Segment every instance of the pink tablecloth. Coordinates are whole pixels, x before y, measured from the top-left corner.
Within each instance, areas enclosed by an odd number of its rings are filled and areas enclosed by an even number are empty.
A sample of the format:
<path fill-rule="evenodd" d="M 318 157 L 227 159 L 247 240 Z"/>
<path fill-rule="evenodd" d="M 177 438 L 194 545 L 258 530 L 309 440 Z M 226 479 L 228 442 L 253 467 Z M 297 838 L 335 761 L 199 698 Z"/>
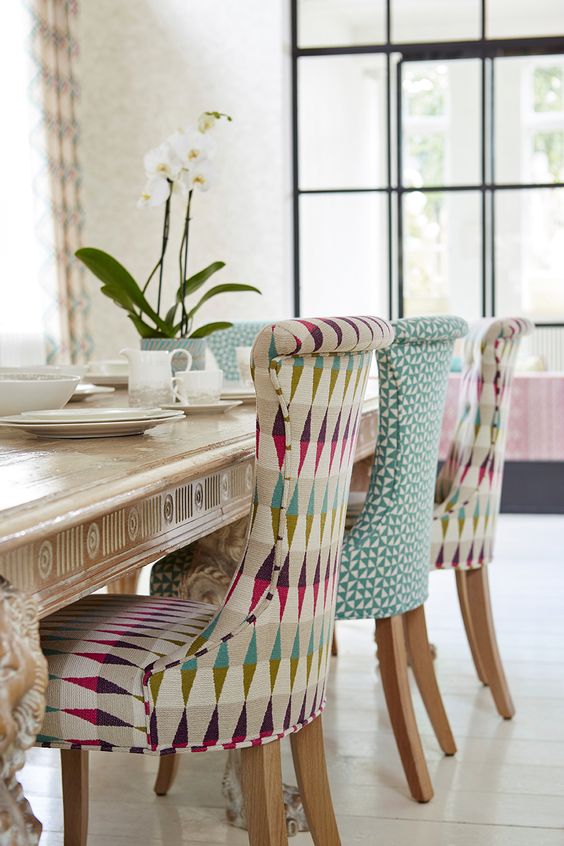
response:
<path fill-rule="evenodd" d="M 506 459 L 516 461 L 564 461 L 564 373 L 532 372 L 515 375 L 513 383 L 511 401 Z M 460 374 L 450 374 L 445 412 L 442 429 L 440 447 L 440 458 L 444 459 L 452 436 L 457 417 Z"/>

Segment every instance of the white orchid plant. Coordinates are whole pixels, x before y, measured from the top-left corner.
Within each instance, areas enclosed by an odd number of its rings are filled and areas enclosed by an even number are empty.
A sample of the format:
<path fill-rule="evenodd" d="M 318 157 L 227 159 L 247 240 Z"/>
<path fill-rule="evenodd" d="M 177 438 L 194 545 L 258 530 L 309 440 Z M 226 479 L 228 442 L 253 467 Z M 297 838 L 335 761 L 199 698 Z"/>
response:
<path fill-rule="evenodd" d="M 194 318 L 203 304 L 216 295 L 224 293 L 250 291 L 261 294 L 259 289 L 248 284 L 228 283 L 216 285 L 204 292 L 191 308 L 186 299 L 194 294 L 217 272 L 225 266 L 224 262 L 216 261 L 189 277 L 187 272 L 190 223 L 194 191 L 207 191 L 210 185 L 211 164 L 216 148 L 214 129 L 219 121 L 231 122 L 231 116 L 218 112 L 204 112 L 196 124 L 176 131 L 145 156 L 144 163 L 147 182 L 137 204 L 140 208 L 164 206 L 164 217 L 160 256 L 142 288 L 122 264 L 106 252 L 95 248 L 85 247 L 78 250 L 75 255 L 102 281 L 101 291 L 125 311 L 142 338 L 203 338 L 214 332 L 231 326 L 231 322 L 217 321 L 193 328 Z M 161 316 L 161 303 L 165 257 L 168 245 L 172 199 L 176 193 L 185 201 L 184 225 L 178 257 L 179 283 L 174 302 L 165 314 Z M 156 309 L 149 302 L 146 295 L 149 285 L 158 273 Z"/>

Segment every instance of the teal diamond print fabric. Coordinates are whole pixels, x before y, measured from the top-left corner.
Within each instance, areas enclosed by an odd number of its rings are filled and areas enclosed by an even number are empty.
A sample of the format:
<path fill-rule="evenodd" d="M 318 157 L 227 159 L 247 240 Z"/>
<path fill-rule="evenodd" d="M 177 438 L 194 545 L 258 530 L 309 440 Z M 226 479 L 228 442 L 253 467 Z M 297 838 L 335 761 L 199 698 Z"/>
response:
<path fill-rule="evenodd" d="M 374 464 L 365 505 L 356 523 L 344 539 L 337 605 L 337 619 L 382 619 L 407 612 L 423 604 L 428 594 L 430 536 L 439 440 L 449 370 L 455 340 L 469 331 L 466 322 L 459 317 L 438 316 L 400 319 L 394 323 L 396 337 L 392 347 L 376 352 L 379 377 L 379 427 Z"/>
<path fill-rule="evenodd" d="M 244 322 L 234 322 L 231 328 L 212 333 L 208 338 L 208 346 L 214 357 L 218 366 L 224 373 L 225 381 L 236 381 L 240 379 L 235 352 L 237 347 L 251 347 L 257 335 L 268 323 L 264 321 L 246 321 Z"/>

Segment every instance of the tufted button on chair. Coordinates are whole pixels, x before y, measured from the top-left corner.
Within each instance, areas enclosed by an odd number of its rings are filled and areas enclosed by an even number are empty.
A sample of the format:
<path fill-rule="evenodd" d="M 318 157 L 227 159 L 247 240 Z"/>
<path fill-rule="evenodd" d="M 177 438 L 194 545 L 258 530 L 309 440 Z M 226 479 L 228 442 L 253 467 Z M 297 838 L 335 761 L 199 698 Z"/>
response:
<path fill-rule="evenodd" d="M 446 460 L 437 479 L 432 530 L 431 569 L 454 569 L 462 616 L 478 676 L 484 684 L 489 685 L 499 714 L 509 720 L 515 712 L 498 650 L 490 601 L 486 565 L 492 560 L 496 523 L 500 505 L 511 384 L 518 350 L 521 338 L 533 331 L 535 325 L 525 318 L 483 319 L 473 325 L 465 341 L 458 423 Z"/>
<path fill-rule="evenodd" d="M 279 739 L 289 734 L 299 784 L 314 842 L 319 846 L 340 844 L 326 774 L 321 724 L 334 619 L 337 579 L 352 462 L 372 351 L 390 344 L 394 331 L 385 320 L 359 317 L 285 321 L 264 329 L 255 341 L 252 358 L 257 397 L 256 483 L 248 544 L 221 607 L 171 598 L 109 595 L 90 596 L 42 621 L 42 646 L 50 666 L 46 713 L 39 744 L 61 748 L 65 817 L 65 844 L 77 846 L 86 842 L 87 785 L 86 752 L 100 750 L 170 755 L 174 753 L 241 748 L 243 785 L 251 846 L 287 843 L 282 801 Z"/>
<path fill-rule="evenodd" d="M 375 619 L 380 671 L 390 719 L 411 793 L 416 800 L 427 803 L 432 797 L 433 791 L 415 719 L 408 680 L 404 625 L 413 669 L 425 705 L 443 752 L 454 755 L 456 748 L 436 681 L 424 615 L 424 603 L 428 595 L 428 561 L 439 438 L 449 369 L 455 340 L 464 335 L 468 327 L 461 318 L 436 316 L 397 320 L 394 324 L 396 337 L 393 345 L 376 353 L 379 378 L 379 429 L 370 483 L 361 513 L 344 539 L 337 602 L 337 619 Z"/>

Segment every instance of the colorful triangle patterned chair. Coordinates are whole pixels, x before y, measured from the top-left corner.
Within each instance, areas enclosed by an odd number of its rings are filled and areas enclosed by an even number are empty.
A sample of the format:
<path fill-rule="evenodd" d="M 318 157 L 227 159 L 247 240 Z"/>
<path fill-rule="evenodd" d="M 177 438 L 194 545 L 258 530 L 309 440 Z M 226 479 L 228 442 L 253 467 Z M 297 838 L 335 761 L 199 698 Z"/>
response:
<path fill-rule="evenodd" d="M 499 714 L 509 720 L 515 711 L 500 658 L 492 615 L 486 565 L 492 561 L 496 523 L 500 504 L 511 385 L 520 339 L 534 330 L 534 324 L 523 318 L 485 319 L 474 324 L 465 341 L 458 424 L 447 457 L 437 480 L 432 534 L 431 569 L 454 569 L 462 616 L 478 676 L 484 684 L 489 685 Z"/>
<path fill-rule="evenodd" d="M 437 316 L 397 320 L 394 324 L 396 336 L 393 346 L 377 352 L 379 380 L 379 428 L 375 456 L 368 492 L 360 515 L 344 539 L 337 602 L 337 619 L 375 619 L 381 679 L 398 748 L 412 796 L 418 801 L 427 803 L 432 797 L 433 791 L 413 710 L 407 672 L 406 635 L 413 669 L 422 697 L 440 744 L 446 755 L 455 754 L 456 748 L 436 681 L 425 621 L 424 604 L 428 595 L 428 561 L 439 439 L 449 370 L 455 340 L 465 334 L 469 327 L 458 317 Z"/>
<path fill-rule="evenodd" d="M 238 381 L 240 377 L 237 364 L 236 349 L 241 346 L 252 346 L 259 332 L 269 324 L 265 321 L 240 321 L 234 323 L 230 328 L 213 333 L 207 339 L 208 346 L 218 367 L 222 370 L 226 381 Z M 165 556 L 151 568 L 151 595 L 177 597 L 181 591 L 181 582 L 189 572 L 193 562 L 194 545 L 192 544 Z M 215 601 L 221 594 L 221 600 L 230 582 L 230 575 L 223 572 L 216 566 L 213 574 L 207 574 L 201 577 L 195 575 L 196 579 L 200 578 L 199 594 L 204 593 Z M 204 591 L 200 582 L 205 578 L 207 579 Z M 164 775 L 159 781 L 159 785 L 165 785 Z M 245 529 L 247 523 L 245 517 Z"/>
<path fill-rule="evenodd" d="M 338 569 L 353 458 L 372 351 L 387 345 L 394 339 L 391 325 L 382 319 L 361 317 L 286 321 L 264 329 L 253 344 L 253 362 L 257 399 L 256 485 L 248 544 L 223 604 L 219 607 L 170 598 L 110 595 L 92 595 L 42 621 L 42 646 L 49 664 L 47 708 L 39 744 L 62 749 L 65 845 L 82 846 L 86 840 L 88 750 L 167 754 L 241 748 L 243 782 L 251 846 L 278 846 L 287 842 L 282 800 L 279 739 L 289 734 L 299 784 L 313 840 L 319 846 L 340 844 L 326 773 L 321 724 L 334 619 Z"/>

